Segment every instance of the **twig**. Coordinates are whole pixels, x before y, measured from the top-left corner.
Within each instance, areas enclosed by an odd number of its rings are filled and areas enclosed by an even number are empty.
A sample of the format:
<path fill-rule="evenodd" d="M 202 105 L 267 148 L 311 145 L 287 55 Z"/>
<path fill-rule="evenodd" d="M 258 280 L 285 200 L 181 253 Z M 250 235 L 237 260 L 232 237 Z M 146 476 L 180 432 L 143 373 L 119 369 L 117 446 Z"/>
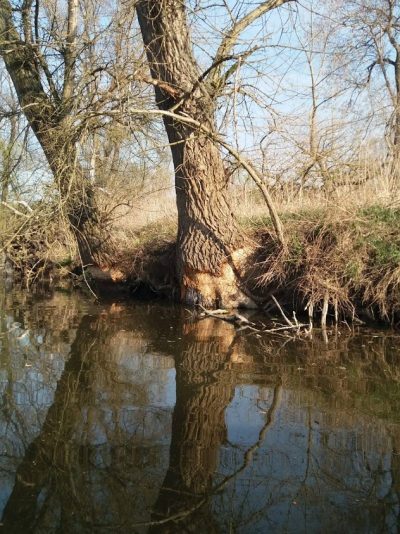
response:
<path fill-rule="evenodd" d="M 248 330 L 258 333 L 263 334 L 276 333 L 282 331 L 291 329 L 295 329 L 300 330 L 301 328 L 305 328 L 309 326 L 308 324 L 300 323 L 296 320 L 296 324 L 290 323 L 290 321 L 286 318 L 289 323 L 289 326 L 282 326 L 270 329 L 264 328 L 257 328 L 256 325 L 243 316 L 239 314 L 227 315 L 229 316 L 223 315 L 227 312 L 224 310 L 208 310 L 201 305 L 199 305 L 205 315 L 217 319 L 219 319 L 232 324 L 239 325 L 238 332 Z M 284 315 L 282 310 L 278 304 L 279 308 L 280 308 L 283 315 Z"/>
<path fill-rule="evenodd" d="M 217 310 L 213 310 L 209 312 L 213 314 L 214 315 L 225 315 L 229 313 L 228 310 L 222 309 L 215 309 Z"/>
<path fill-rule="evenodd" d="M 251 331 L 259 333 L 263 331 L 259 329 L 252 326 L 245 324 L 247 325 L 242 326 L 239 328 L 238 328 L 237 332 L 240 332 L 246 330 L 251 330 Z"/>
<path fill-rule="evenodd" d="M 0 203 L 15 214 L 22 217 L 29 218 L 30 216 L 24 213 L 23 213 L 16 209 L 12 206 L 4 201 L 1 201 Z"/>
<path fill-rule="evenodd" d="M 231 323 L 235 324 L 246 325 L 254 326 L 254 323 L 250 322 L 247 318 L 237 313 L 232 315 L 225 315 L 227 312 L 224 310 L 208 310 L 201 305 L 198 305 L 206 315 L 215 318 Z"/>
<path fill-rule="evenodd" d="M 32 209 L 26 201 L 20 200 L 15 201 L 16 204 L 19 204 L 23 206 L 31 213 L 33 213 L 34 210 Z"/>
<path fill-rule="evenodd" d="M 298 323 L 297 325 L 285 326 L 275 328 L 271 329 L 260 330 L 260 332 L 265 333 L 272 333 L 284 330 L 294 329 L 298 329 L 307 327 L 310 325 L 302 323 Z"/>
<path fill-rule="evenodd" d="M 285 314 L 279 303 L 276 298 L 272 295 L 270 296 L 278 308 L 281 314 L 285 321 L 291 328 L 295 327 L 297 326 L 293 324 Z"/>

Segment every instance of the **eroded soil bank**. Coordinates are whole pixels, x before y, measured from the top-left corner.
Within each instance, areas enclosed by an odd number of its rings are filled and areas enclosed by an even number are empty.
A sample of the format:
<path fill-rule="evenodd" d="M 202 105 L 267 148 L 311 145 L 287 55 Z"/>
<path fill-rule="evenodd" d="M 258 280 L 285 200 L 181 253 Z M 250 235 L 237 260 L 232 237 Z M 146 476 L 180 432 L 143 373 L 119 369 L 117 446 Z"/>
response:
<path fill-rule="evenodd" d="M 243 220 L 242 229 L 246 239 L 247 255 L 241 267 L 240 287 L 263 312 L 277 313 L 273 296 L 290 315 L 294 312 L 300 317 L 306 317 L 318 324 L 343 320 L 350 322 L 357 318 L 366 321 L 378 321 L 396 326 L 400 323 L 400 209 L 372 206 L 353 213 L 342 213 L 320 210 L 298 212 L 282 216 L 289 245 L 284 251 L 275 238 L 268 218 L 254 219 L 249 227 Z M 59 247 L 58 257 L 52 259 L 42 239 L 36 247 L 31 241 L 29 248 L 24 243 L 24 239 L 16 240 L 3 257 L 2 265 L 5 276 L 24 279 L 28 285 L 44 279 L 56 285 L 67 280 L 74 285 L 101 294 L 120 292 L 133 298 L 167 298 L 175 301 L 179 300 L 179 289 L 175 269 L 175 228 L 171 227 L 166 231 L 161 222 L 153 227 L 142 229 L 136 236 L 130 248 L 126 248 L 99 267 L 83 269 L 71 254 Z"/>

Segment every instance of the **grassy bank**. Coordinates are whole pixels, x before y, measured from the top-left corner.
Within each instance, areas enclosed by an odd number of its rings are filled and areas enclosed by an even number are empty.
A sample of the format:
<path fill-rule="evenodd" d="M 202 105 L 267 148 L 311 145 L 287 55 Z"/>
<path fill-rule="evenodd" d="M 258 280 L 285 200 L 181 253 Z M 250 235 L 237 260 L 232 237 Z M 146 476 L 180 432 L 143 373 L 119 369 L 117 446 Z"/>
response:
<path fill-rule="evenodd" d="M 278 295 L 290 309 L 307 313 L 324 321 L 325 317 L 350 319 L 360 315 L 393 323 L 397 321 L 400 313 L 400 209 L 381 205 L 372 205 L 352 210 L 327 207 L 282 214 L 288 241 L 288 250 L 284 253 L 276 244 L 268 220 L 263 219 L 253 223 L 252 235 L 256 249 L 250 258 L 247 278 L 251 291 L 267 299 L 270 294 Z"/>
<path fill-rule="evenodd" d="M 270 219 L 264 216 L 241 217 L 241 225 L 252 250 L 248 258 L 243 281 L 246 290 L 263 308 L 272 309 L 271 295 L 275 296 L 287 310 L 309 315 L 316 321 L 362 318 L 380 320 L 394 324 L 400 319 L 400 208 L 380 205 L 356 208 L 352 211 L 326 206 L 281 214 L 288 241 L 288 251 L 283 251 L 276 241 Z M 173 273 L 170 268 L 176 228 L 171 219 L 164 219 L 144 227 L 137 233 L 135 244 L 129 255 L 130 259 L 129 280 L 140 280 L 163 292 L 173 291 Z"/>
<path fill-rule="evenodd" d="M 344 191 L 333 199 L 314 191 L 302 196 L 286 192 L 276 199 L 288 243 L 286 252 L 277 244 L 265 205 L 256 197 L 244 199 L 237 195 L 235 209 L 250 251 L 242 281 L 246 291 L 267 311 L 273 307 L 273 294 L 289 313 L 308 314 L 317 323 L 342 319 L 351 320 L 355 317 L 380 320 L 394 324 L 400 320 L 400 201 L 390 192 L 378 188 L 375 192 L 357 191 Z M 150 288 L 155 294 L 174 295 L 176 290 L 174 278 L 174 243 L 176 232 L 176 216 L 173 198 L 153 199 L 131 210 L 118 214 L 110 230 L 117 239 L 120 252 L 108 269 L 120 272 L 132 290 Z M 50 273 L 53 278 L 63 277 L 79 270 L 79 266 L 74 259 L 76 253 L 71 237 L 65 228 L 60 234 L 58 223 L 48 224 L 48 219 L 37 213 L 25 221 L 16 216 L 7 218 L 7 240 L 16 235 L 6 250 L 14 265 L 31 279 Z"/>

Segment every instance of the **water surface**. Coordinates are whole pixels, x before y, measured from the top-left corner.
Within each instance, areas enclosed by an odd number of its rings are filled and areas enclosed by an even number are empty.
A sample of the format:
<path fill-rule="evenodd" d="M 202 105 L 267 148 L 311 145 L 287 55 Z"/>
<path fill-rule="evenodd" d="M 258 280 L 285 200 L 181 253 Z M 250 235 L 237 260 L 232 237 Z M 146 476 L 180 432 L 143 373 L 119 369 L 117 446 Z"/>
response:
<path fill-rule="evenodd" d="M 59 292 L 46 294 L 0 289 L 0 533 L 84 533 L 205 532 L 209 533 L 356 532 L 398 532 L 400 509 L 400 336 L 393 331 L 349 330 L 345 325 L 329 335 L 327 345 L 318 333 L 309 339 L 293 340 L 286 337 L 260 337 L 238 333 L 232 325 L 213 318 L 194 320 L 186 310 L 168 305 L 141 303 L 94 303 L 82 297 Z"/>

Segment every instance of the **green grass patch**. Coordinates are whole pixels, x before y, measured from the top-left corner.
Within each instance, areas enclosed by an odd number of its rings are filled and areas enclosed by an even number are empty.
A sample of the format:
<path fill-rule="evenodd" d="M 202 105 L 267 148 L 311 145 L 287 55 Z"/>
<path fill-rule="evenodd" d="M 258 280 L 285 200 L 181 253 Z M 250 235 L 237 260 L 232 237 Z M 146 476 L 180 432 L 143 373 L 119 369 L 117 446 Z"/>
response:
<path fill-rule="evenodd" d="M 384 266 L 390 264 L 395 266 L 400 265 L 400 242 L 394 242 L 390 240 L 390 236 L 386 239 L 380 238 L 369 240 L 373 250 L 372 258 L 377 266 Z"/>
<path fill-rule="evenodd" d="M 177 226 L 176 221 L 170 218 L 165 218 L 149 224 L 143 227 L 135 233 L 133 246 L 143 245 L 144 246 L 149 245 L 151 246 L 161 242 L 170 241 L 176 238 Z"/>
<path fill-rule="evenodd" d="M 392 225 L 393 229 L 397 229 L 400 228 L 400 209 L 381 206 L 380 205 L 376 205 L 360 209 L 358 212 L 359 215 L 374 223 L 377 223 L 387 225 Z"/>

